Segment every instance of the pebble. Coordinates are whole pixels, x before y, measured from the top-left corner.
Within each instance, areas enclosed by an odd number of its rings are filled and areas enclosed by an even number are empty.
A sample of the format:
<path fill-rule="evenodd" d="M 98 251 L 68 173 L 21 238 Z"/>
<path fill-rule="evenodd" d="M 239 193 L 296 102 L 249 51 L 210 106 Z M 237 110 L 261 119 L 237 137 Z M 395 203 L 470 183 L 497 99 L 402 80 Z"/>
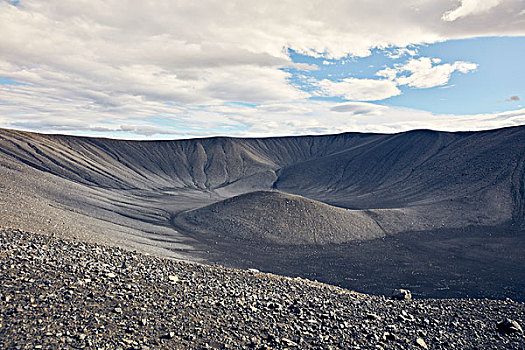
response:
<path fill-rule="evenodd" d="M 366 316 L 367 319 L 374 320 L 381 320 L 381 317 L 376 314 L 372 313 L 368 313 Z"/>
<path fill-rule="evenodd" d="M 394 334 L 389 332 L 385 332 L 383 335 L 383 339 L 386 340 L 394 341 L 397 340 L 397 336 Z"/>
<path fill-rule="evenodd" d="M 415 342 L 417 343 L 415 344 L 424 349 L 428 349 L 428 347 L 425 341 L 421 338 L 417 338 Z"/>
<path fill-rule="evenodd" d="M 169 281 L 174 282 L 178 282 L 179 280 L 178 276 L 174 275 L 171 275 L 168 277 Z"/>
<path fill-rule="evenodd" d="M 290 347 L 298 347 L 299 345 L 295 342 L 287 338 L 282 338 L 281 341 L 283 343 L 287 346 Z"/>
<path fill-rule="evenodd" d="M 523 330 L 522 328 L 517 321 L 510 319 L 506 319 L 497 323 L 497 328 L 500 333 L 510 334 L 515 333 L 519 333 L 523 334 Z"/>
<path fill-rule="evenodd" d="M 160 338 L 167 339 L 173 339 L 175 336 L 175 332 L 171 331 L 170 332 L 165 334 Z"/>

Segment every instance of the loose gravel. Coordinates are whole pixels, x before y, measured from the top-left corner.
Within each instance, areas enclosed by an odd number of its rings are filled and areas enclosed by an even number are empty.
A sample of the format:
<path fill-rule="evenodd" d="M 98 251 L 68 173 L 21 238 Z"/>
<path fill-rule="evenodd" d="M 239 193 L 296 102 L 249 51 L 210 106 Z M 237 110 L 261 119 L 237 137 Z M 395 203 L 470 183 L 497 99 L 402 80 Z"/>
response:
<path fill-rule="evenodd" d="M 511 300 L 459 299 L 426 299 L 394 300 L 389 297 L 364 295 L 336 287 L 302 279 L 282 277 L 251 270 L 247 271 L 180 262 L 127 251 L 118 248 L 59 239 L 50 235 L 35 234 L 13 229 L 0 229 L 0 349 L 11 349 L 295 349 L 524 349 L 525 343 L 522 327 L 525 323 L 525 305 Z"/>

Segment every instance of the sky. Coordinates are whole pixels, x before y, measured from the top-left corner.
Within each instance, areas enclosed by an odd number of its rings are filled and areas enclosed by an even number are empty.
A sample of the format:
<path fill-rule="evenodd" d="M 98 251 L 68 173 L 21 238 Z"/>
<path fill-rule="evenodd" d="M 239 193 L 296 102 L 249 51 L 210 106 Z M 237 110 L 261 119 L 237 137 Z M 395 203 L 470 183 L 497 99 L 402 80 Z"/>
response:
<path fill-rule="evenodd" d="M 293 0 L 193 0 L 139 0 L 0 0 L 0 127 L 38 132 L 134 139 L 170 139 L 215 136 L 253 137 L 360 132 L 393 133 L 416 129 L 452 131 L 483 130 L 525 124 L 525 0 L 335 0 L 327 1 Z"/>

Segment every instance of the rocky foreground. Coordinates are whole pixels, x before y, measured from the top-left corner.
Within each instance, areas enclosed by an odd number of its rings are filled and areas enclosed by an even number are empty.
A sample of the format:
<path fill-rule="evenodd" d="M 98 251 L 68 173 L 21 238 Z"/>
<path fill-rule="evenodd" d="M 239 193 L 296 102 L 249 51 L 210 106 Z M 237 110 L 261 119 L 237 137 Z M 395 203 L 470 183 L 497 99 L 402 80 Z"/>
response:
<path fill-rule="evenodd" d="M 104 349 L 215 348 L 278 349 L 289 348 L 312 349 L 338 349 L 342 348 L 365 349 L 494 349 L 499 348 L 524 349 L 525 339 L 520 324 L 525 325 L 525 304 L 510 301 L 459 299 L 393 300 L 384 297 L 364 295 L 320 283 L 265 274 L 255 271 L 245 271 L 185 263 L 143 255 L 117 248 L 63 240 L 50 236 L 34 234 L 11 229 L 0 229 L 0 349 L 45 349 L 68 348 Z"/>

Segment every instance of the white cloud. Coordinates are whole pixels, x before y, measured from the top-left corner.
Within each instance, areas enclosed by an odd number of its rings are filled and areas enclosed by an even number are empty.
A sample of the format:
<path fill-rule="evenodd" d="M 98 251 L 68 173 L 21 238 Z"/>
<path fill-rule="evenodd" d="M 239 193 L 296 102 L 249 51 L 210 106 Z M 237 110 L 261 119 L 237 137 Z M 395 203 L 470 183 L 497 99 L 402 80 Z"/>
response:
<path fill-rule="evenodd" d="M 257 137 L 273 135 L 331 134 L 351 131 L 370 132 L 399 132 L 419 128 L 450 131 L 465 130 L 480 130 L 525 124 L 525 109 L 501 113 L 469 115 L 436 115 L 425 111 L 383 106 L 365 102 L 350 102 L 340 103 L 304 100 L 258 104 L 217 104 L 205 106 L 192 106 L 167 104 L 158 101 L 144 100 L 131 96 L 114 106 L 106 108 L 91 104 L 89 98 L 71 99 L 66 92 L 51 92 L 38 87 L 0 85 L 0 125 L 4 127 L 42 132 L 93 135 L 130 139 L 167 139 L 223 135 L 246 137 Z"/>
<path fill-rule="evenodd" d="M 401 91 L 397 88 L 396 83 L 390 80 L 384 80 L 347 78 L 340 81 L 333 81 L 326 79 L 320 81 L 316 84 L 320 89 L 321 94 L 327 96 L 339 96 L 348 100 L 361 101 L 372 101 L 381 100 L 401 94 Z"/>
<path fill-rule="evenodd" d="M 318 70 L 319 68 L 317 65 L 304 63 L 291 63 L 289 66 L 298 70 L 307 71 L 311 71 Z"/>
<path fill-rule="evenodd" d="M 403 65 L 398 65 L 394 68 L 386 68 L 376 73 L 377 76 L 384 77 L 396 82 L 397 85 L 406 85 L 418 88 L 428 88 L 447 84 L 453 72 L 458 71 L 462 73 L 467 73 L 477 69 L 477 64 L 468 62 L 458 61 L 451 64 L 432 64 L 442 62 L 438 59 L 426 57 L 422 57 L 417 59 L 411 59 Z"/>
<path fill-rule="evenodd" d="M 293 118 L 287 131 L 302 130 L 299 126 L 334 131 L 355 125 L 338 122 L 346 114 L 305 100 L 310 95 L 291 84 L 289 73 L 282 68 L 313 69 L 317 67 L 291 62 L 287 49 L 328 59 L 342 58 L 348 55 L 367 56 L 374 47 L 400 47 L 449 39 L 482 36 L 525 35 L 522 18 L 523 2 L 519 0 L 502 0 L 499 5 L 469 14 L 482 13 L 481 17 L 467 15 L 460 21 L 448 22 L 441 19 L 444 13 L 470 7 L 465 0 L 458 9 L 455 0 L 412 0 L 393 3 L 387 0 L 362 1 L 354 0 L 333 0 L 328 7 L 324 2 L 299 0 L 279 1 L 234 0 L 223 2 L 211 0 L 189 1 L 23 0 L 16 6 L 0 0 L 0 75 L 26 85 L 0 85 L 0 125 L 44 131 L 114 130 L 117 136 L 128 126 L 127 133 L 157 133 L 158 123 L 151 118 L 167 119 L 177 127 L 180 135 L 199 134 L 194 130 L 218 130 L 222 124 L 255 131 L 264 120 L 260 114 L 268 113 L 281 119 L 268 121 L 280 125 L 282 119 Z M 322 91 L 361 101 L 372 101 L 400 94 L 391 72 L 384 80 L 364 79 L 348 79 L 338 82 L 321 82 Z M 419 66 L 405 83 L 412 86 L 425 86 L 442 82 L 451 69 L 463 72 L 472 69 L 468 64 L 456 62 L 449 67 L 433 66 L 428 72 Z M 305 117 L 305 109 L 318 113 L 329 111 L 335 127 L 314 121 L 318 116 Z M 230 101 L 258 104 L 258 107 L 216 112 L 213 108 L 223 108 Z M 288 105 L 286 112 L 275 110 Z M 397 54 L 413 54 L 402 50 Z"/>
<path fill-rule="evenodd" d="M 503 0 L 460 0 L 460 6 L 455 9 L 445 12 L 441 18 L 445 21 L 454 21 L 458 19 L 463 17 L 485 13 L 491 9 L 499 5 Z"/>
<path fill-rule="evenodd" d="M 410 49 L 405 47 L 403 48 L 398 48 L 393 51 L 394 52 L 388 53 L 388 56 L 393 59 L 396 59 L 406 55 L 410 56 L 414 56 L 418 53 L 417 49 Z"/>
<path fill-rule="evenodd" d="M 376 73 L 377 76 L 386 78 L 390 80 L 394 80 L 397 76 L 398 72 L 398 69 L 393 68 L 389 67 L 387 67 L 381 70 Z"/>
<path fill-rule="evenodd" d="M 386 110 L 388 107 L 371 103 L 359 102 L 348 102 L 346 103 L 338 104 L 331 107 L 330 111 L 345 113 L 349 113 L 353 115 L 367 115 L 367 116 L 380 114 L 381 112 Z"/>

